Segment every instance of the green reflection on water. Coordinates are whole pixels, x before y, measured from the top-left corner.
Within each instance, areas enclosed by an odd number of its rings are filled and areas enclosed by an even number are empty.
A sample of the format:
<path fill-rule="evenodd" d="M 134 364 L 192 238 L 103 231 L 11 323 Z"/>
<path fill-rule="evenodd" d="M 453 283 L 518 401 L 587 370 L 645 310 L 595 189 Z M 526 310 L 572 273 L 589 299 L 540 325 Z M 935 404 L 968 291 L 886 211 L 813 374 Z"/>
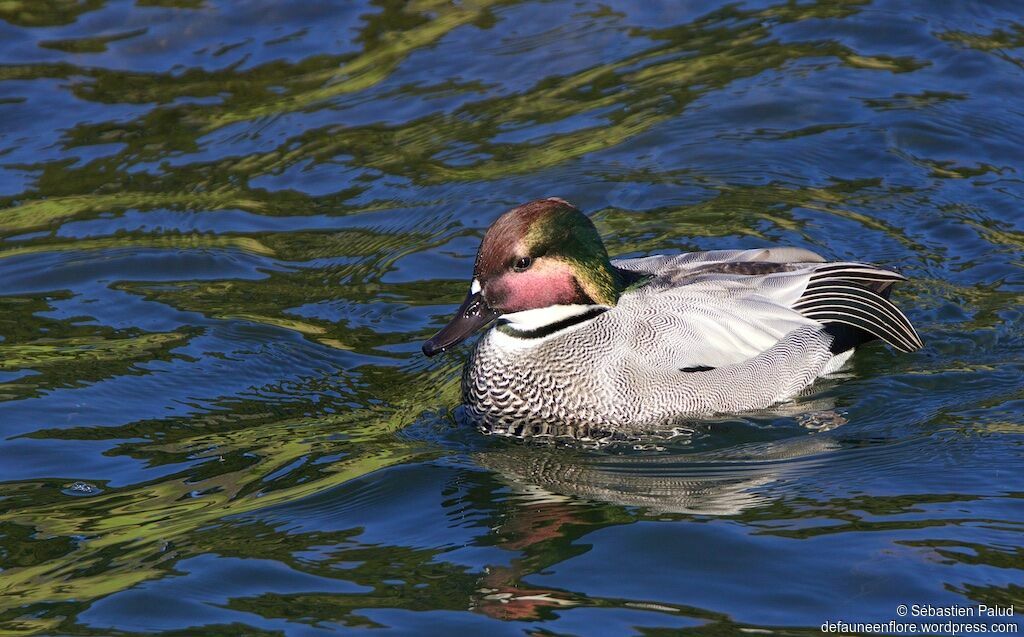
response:
<path fill-rule="evenodd" d="M 374 626 L 358 608 L 466 609 L 507 620 L 541 618 L 573 606 L 629 608 L 638 601 L 602 598 L 574 591 L 534 589 L 523 579 L 588 550 L 578 540 L 592 531 L 644 518 L 627 503 L 574 505 L 501 499 L 504 485 L 489 477 L 471 488 L 474 509 L 488 512 L 495 531 L 482 540 L 516 553 L 512 565 L 481 574 L 446 561 L 441 550 L 357 544 L 358 528 L 331 533 L 291 533 L 259 523 L 224 520 L 300 500 L 383 469 L 445 454 L 439 447 L 394 435 L 439 407 L 458 403 L 457 360 L 430 367 L 395 348 L 425 335 L 288 312 L 325 299 L 356 306 L 385 300 L 391 306 L 425 307 L 459 301 L 466 281 L 385 282 L 399 260 L 470 232 L 373 216 L 383 211 L 436 204 L 435 194 L 412 194 L 407 201 L 365 201 L 371 183 L 397 178 L 425 189 L 532 174 L 623 145 L 687 111 L 698 98 L 747 79 L 806 63 L 883 74 L 912 73 L 930 62 L 911 57 L 864 53 L 833 41 L 789 42 L 773 36 L 776 25 L 855 16 L 867 1 L 784 3 L 758 10 L 729 6 L 681 26 L 632 29 L 638 52 L 496 96 L 477 80 L 447 79 L 430 84 L 383 87 L 414 54 L 436 46 L 461 28 L 494 29 L 503 2 L 381 2 L 360 24 L 357 53 L 175 72 L 120 70 L 90 64 L 87 59 L 143 32 L 124 29 L 94 37 L 47 38 L 40 46 L 83 60 L 0 65 L 0 81 L 58 80 L 83 104 L 140 106 L 142 114 L 74 124 L 61 133 L 67 157 L 99 144 L 113 145 L 109 155 L 80 162 L 65 159 L 14 166 L 36 175 L 27 191 L 0 200 L 0 236 L 45 232 L 0 244 L 0 260 L 51 254 L 175 253 L 256 256 L 266 260 L 260 278 L 113 280 L 107 287 L 164 307 L 199 314 L 213 324 L 241 324 L 297 332 L 314 344 L 373 359 L 326 380 L 308 376 L 287 389 L 290 400 L 275 401 L 255 387 L 256 397 L 214 396 L 190 414 L 107 426 L 39 426 L 27 440 L 109 440 L 108 456 L 124 456 L 170 472 L 149 482 L 109 488 L 96 497 L 68 500 L 56 479 L 0 484 L 0 627 L 18 634 L 72 630 L 75 616 L 97 599 L 172 573 L 177 561 L 206 553 L 273 558 L 300 571 L 335 578 L 337 564 L 357 563 L 343 577 L 373 591 L 348 595 L 263 595 L 229 600 L 228 607 L 266 617 L 336 621 L 351 626 Z M 661 250 L 685 238 L 735 236 L 768 239 L 778 230 L 809 239 L 808 211 L 890 238 L 925 261 L 940 262 L 943 256 L 907 235 L 897 222 L 858 211 L 911 195 L 911 189 L 868 178 L 816 186 L 787 183 L 731 185 L 699 173 L 648 175 L 626 168 L 607 179 L 645 185 L 674 180 L 702 186 L 713 195 L 694 205 L 598 210 L 595 218 L 613 253 Z M 155 331 L 111 328 L 69 318 L 42 317 L 74 294 L 59 290 L 48 295 L 0 296 L 0 371 L 35 373 L 0 383 L 0 400 L 19 400 L 111 378 L 149 374 L 149 363 L 188 360 L 187 350 L 208 328 Z M 851 510 L 896 516 L 923 502 L 969 502 L 969 496 L 947 495 L 765 503 L 727 513 L 743 523 L 829 518 L 829 525 L 763 532 L 802 539 L 831 533 L 937 527 L 949 521 L 865 521 Z M 52 232 L 72 222 L 111 218 L 131 212 L 194 211 L 209 219 L 236 210 L 267 217 L 346 216 L 365 220 L 368 229 L 223 232 L 136 230 L 87 237 Z M 245 126 L 351 107 L 366 96 L 383 101 L 425 96 L 460 99 L 460 105 L 390 122 L 317 125 L 240 151 L 205 157 L 211 136 Z M 954 297 L 972 312 L 950 331 L 992 332 L 1004 323 L 1004 309 L 1024 302 L 1020 294 L 919 278 L 901 293 L 926 310 Z M 26 27 L 65 25 L 106 6 L 103 1 L 0 0 L 0 20 Z M 258 186 L 257 179 L 317 165 L 354 169 L 363 181 L 323 195 Z M 1020 569 L 1020 553 L 974 546 L 969 559 L 940 540 L 919 540 L 943 558 Z M 938 179 L 967 179 L 1004 174 L 1000 166 L 914 157 Z M 1020 63 L 1004 50 L 1021 45 L 1018 31 L 984 35 L 950 32 L 941 37 Z M 963 98 L 955 94 L 921 93 L 865 101 L 878 111 L 920 109 Z M 1024 247 L 1020 231 L 964 215 L 966 224 L 990 244 L 1012 252 Z M 708 622 L 707 633 L 730 634 L 740 626 L 721 613 L 670 604 L 648 607 Z M 855 124 L 840 123 L 758 134 L 771 142 L 847 130 Z M 1020 588 L 964 586 L 964 594 L 976 600 L 1020 601 Z M 202 0 L 147 0 L 135 6 L 205 9 Z M 321 561 L 301 561 L 295 554 L 324 546 L 337 547 Z M 586 125 L 546 133 L 543 125 L 589 118 Z M 496 141 L 499 133 L 542 130 L 518 142 Z M 252 627 L 224 626 L 222 632 L 254 634 Z M 818 634 L 816 630 L 782 630 L 778 634 Z M 320 258 L 329 265 L 294 268 Z"/>

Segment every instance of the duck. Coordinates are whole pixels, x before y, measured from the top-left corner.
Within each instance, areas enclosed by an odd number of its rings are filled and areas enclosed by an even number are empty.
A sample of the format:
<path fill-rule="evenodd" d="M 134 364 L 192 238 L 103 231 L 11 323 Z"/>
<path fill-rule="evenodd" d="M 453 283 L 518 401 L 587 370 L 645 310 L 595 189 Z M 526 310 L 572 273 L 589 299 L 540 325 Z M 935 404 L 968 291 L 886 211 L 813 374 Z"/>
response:
<path fill-rule="evenodd" d="M 611 433 L 666 430 L 684 422 L 766 409 L 793 399 L 820 378 L 839 371 L 860 345 L 879 340 L 904 353 L 923 348 L 923 342 L 906 315 L 888 299 L 894 284 L 908 279 L 897 272 L 860 262 L 828 262 L 817 253 L 798 247 L 755 248 L 611 259 L 595 224 L 578 207 L 556 196 L 518 205 L 500 215 L 485 233 L 477 253 L 468 294 L 449 322 L 421 346 L 426 357 L 443 353 L 483 329 L 462 371 L 462 401 L 467 417 L 485 432 L 515 436 L 594 437 Z"/>

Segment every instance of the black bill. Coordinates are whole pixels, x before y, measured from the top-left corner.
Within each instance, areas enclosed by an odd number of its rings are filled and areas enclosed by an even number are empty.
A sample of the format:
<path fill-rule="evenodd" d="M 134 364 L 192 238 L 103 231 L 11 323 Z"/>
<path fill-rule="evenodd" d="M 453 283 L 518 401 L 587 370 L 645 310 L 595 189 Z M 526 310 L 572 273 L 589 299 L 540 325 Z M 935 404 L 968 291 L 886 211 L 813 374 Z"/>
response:
<path fill-rule="evenodd" d="M 427 356 L 433 356 L 462 341 L 498 317 L 500 313 L 489 307 L 480 293 L 470 293 L 459 308 L 451 321 L 428 341 L 423 344 L 422 351 Z"/>

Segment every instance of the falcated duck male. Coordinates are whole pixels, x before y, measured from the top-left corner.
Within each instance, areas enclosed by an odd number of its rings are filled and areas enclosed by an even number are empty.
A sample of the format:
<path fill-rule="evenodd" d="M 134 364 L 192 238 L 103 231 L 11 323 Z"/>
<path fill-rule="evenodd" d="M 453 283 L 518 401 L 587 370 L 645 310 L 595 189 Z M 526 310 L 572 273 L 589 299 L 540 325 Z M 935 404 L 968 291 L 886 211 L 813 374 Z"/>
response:
<path fill-rule="evenodd" d="M 527 203 L 507 211 L 488 229 L 477 254 L 470 292 L 452 320 L 422 347 L 427 356 L 438 354 L 493 323 L 477 343 L 465 368 L 462 390 L 467 413 L 483 427 L 496 433 L 525 434 L 654 429 L 682 420 L 759 409 L 790 399 L 819 377 L 837 370 L 860 344 L 879 339 L 903 353 L 918 350 L 923 343 L 908 319 L 888 298 L 893 285 L 906 277 L 866 263 L 828 262 L 813 252 L 793 247 L 712 251 L 611 260 L 592 221 L 569 202 L 553 197 Z"/>

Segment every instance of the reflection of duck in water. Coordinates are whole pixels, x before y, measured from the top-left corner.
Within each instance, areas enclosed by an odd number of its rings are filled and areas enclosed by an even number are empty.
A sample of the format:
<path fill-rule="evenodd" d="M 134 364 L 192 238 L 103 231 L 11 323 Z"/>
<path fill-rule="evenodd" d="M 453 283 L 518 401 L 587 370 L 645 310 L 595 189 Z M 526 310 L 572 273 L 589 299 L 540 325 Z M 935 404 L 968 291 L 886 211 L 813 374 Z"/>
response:
<path fill-rule="evenodd" d="M 682 513 L 712 515 L 734 515 L 767 501 L 761 489 L 830 457 L 841 445 L 823 434 L 782 441 L 735 446 L 728 449 L 686 454 L 604 455 L 569 449 L 547 448 L 541 449 L 518 445 L 477 454 L 475 462 L 502 476 L 526 498 L 537 501 L 553 501 L 581 498 L 623 506 L 639 506 L 651 513 Z"/>
<path fill-rule="evenodd" d="M 717 251 L 610 261 L 596 228 L 584 214 L 563 200 L 551 198 L 524 204 L 502 215 L 488 230 L 477 255 L 471 291 L 451 322 L 422 347 L 427 356 L 441 352 L 497 319 L 476 346 L 463 379 L 463 397 L 469 414 L 483 426 L 498 433 L 592 435 L 595 431 L 643 429 L 668 425 L 682 418 L 760 409 L 790 398 L 818 378 L 837 369 L 864 342 L 880 338 L 901 351 L 918 350 L 922 342 L 905 316 L 887 298 L 893 284 L 905 277 L 867 264 L 828 262 L 810 251 L 794 248 Z"/>
<path fill-rule="evenodd" d="M 470 605 L 478 612 L 504 620 L 536 619 L 572 606 L 634 607 L 681 614 L 693 613 L 693 609 L 617 599 L 594 599 L 566 590 L 539 587 L 526 578 L 587 549 L 583 536 L 596 530 L 645 518 L 661 519 L 667 514 L 731 516 L 776 501 L 783 486 L 802 474 L 819 472 L 821 463 L 837 460 L 836 451 L 845 446 L 828 433 L 772 442 L 741 445 L 700 453 L 614 456 L 551 446 L 500 444 L 494 448 L 474 454 L 474 462 L 502 476 L 516 494 L 507 500 L 510 507 L 493 530 L 500 539 L 496 545 L 519 554 L 518 558 L 486 568 Z M 857 454 L 846 459 L 860 467 Z M 702 621 L 710 619 L 698 611 Z"/>

